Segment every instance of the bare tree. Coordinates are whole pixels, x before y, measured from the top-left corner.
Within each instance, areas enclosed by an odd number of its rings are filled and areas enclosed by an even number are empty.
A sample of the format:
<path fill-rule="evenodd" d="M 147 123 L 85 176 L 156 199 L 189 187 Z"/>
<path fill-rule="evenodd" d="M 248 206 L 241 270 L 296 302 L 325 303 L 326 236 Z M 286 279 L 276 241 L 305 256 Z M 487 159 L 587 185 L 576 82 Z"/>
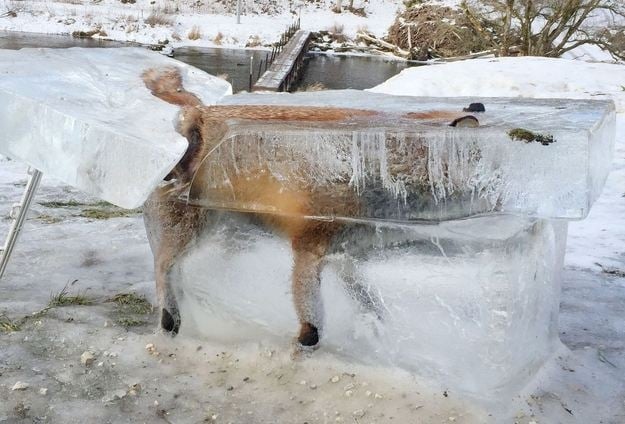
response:
<path fill-rule="evenodd" d="M 504 56 L 515 54 L 554 57 L 558 57 L 574 48 L 587 44 L 596 45 L 609 52 L 616 58 L 625 59 L 625 51 L 611 41 L 620 34 L 625 26 L 625 0 L 464 0 L 461 6 L 473 30 L 485 39 L 499 54 Z"/>

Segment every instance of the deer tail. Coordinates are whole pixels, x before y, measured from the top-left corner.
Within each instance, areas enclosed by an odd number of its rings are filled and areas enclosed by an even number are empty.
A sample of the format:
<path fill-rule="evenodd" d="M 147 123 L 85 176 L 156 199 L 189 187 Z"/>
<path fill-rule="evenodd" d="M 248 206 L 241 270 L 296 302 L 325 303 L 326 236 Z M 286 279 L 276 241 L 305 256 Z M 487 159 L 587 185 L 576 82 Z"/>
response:
<path fill-rule="evenodd" d="M 182 82 L 182 77 L 178 68 L 172 66 L 158 69 L 152 68 L 143 72 L 141 76 L 146 86 L 151 92 L 155 96 L 169 103 L 183 107 L 188 106 L 201 106 L 202 103 L 198 97 L 184 88 Z"/>

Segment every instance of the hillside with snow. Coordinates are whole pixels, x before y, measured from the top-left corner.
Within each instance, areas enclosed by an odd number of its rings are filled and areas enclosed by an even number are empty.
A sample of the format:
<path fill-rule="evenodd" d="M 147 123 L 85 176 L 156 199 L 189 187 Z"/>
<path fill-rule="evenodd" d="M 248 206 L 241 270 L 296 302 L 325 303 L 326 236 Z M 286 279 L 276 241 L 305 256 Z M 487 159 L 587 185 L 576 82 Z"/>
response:
<path fill-rule="evenodd" d="M 97 38 L 152 44 L 170 43 L 174 46 L 260 47 L 268 45 L 278 40 L 280 34 L 297 19 L 301 19 L 301 28 L 315 31 L 331 29 L 352 38 L 358 30 L 366 30 L 379 36 L 384 35 L 402 4 L 401 0 L 355 0 L 352 7 L 359 9 L 355 14 L 346 9 L 341 13 L 332 12 L 336 1 L 328 0 L 295 2 L 283 0 L 242 1 L 241 24 L 236 23 L 236 1 L 228 1 L 110 0 L 27 0 L 16 2 L 6 2 L 0 10 L 0 30 L 58 34 L 70 34 L 81 31 Z"/>

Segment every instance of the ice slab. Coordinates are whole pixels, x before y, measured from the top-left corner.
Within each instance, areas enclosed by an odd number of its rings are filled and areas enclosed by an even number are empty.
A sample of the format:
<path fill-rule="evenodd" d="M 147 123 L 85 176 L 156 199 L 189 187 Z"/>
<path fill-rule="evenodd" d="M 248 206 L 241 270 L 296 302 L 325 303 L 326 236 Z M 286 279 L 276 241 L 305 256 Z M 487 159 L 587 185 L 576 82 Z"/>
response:
<path fill-rule="evenodd" d="M 611 162 L 614 140 L 614 106 L 611 101 L 480 98 L 431 98 L 396 96 L 348 90 L 295 94 L 247 94 L 224 97 L 219 105 L 279 105 L 333 107 L 367 110 L 375 113 L 332 122 L 231 120 L 226 121 L 225 137 L 210 141 L 216 144 L 196 175 L 187 201 L 210 208 L 328 218 L 406 222 L 447 220 L 494 213 L 505 213 L 544 218 L 582 219 L 601 192 Z M 480 128 L 456 128 L 448 126 L 453 117 L 467 115 L 461 110 L 476 100 L 484 104 L 487 112 L 474 114 L 480 121 Z M 512 139 L 510 132 L 516 129 L 554 139 L 549 145 Z M 298 201 L 298 208 L 288 207 L 290 197 Z M 239 190 L 256 184 L 261 190 Z M 302 192 L 307 197 L 295 199 Z"/>
<path fill-rule="evenodd" d="M 170 171 L 182 156 L 187 148 L 187 140 L 175 131 L 175 123 L 179 109 L 151 95 L 141 79 L 141 74 L 145 69 L 174 66 L 180 70 L 186 88 L 199 96 L 205 104 L 213 104 L 222 97 L 232 93 L 230 84 L 195 68 L 153 52 L 139 48 L 94 49 L 71 48 L 67 49 L 42 49 L 0 50 L 0 130 L 3 134 L 0 138 L 0 153 L 22 161 L 70 185 L 122 207 L 131 208 L 138 207 Z"/>
<path fill-rule="evenodd" d="M 527 383 L 538 369 L 560 346 L 557 328 L 560 291 L 560 275 L 568 222 L 539 220 L 510 216 L 494 216 L 444 222 L 438 225 L 401 225 L 349 223 L 333 242 L 330 254 L 326 256 L 321 274 L 322 297 L 325 314 L 320 348 L 366 363 L 401 367 L 454 392 L 462 391 L 483 399 L 513 394 Z M 182 324 L 194 327 L 209 338 L 227 342 L 274 339 L 286 342 L 296 335 L 297 323 L 290 292 L 293 258 L 290 243 L 260 226 L 250 214 L 213 211 L 196 249 L 178 263 L 176 297 L 181 302 Z"/>

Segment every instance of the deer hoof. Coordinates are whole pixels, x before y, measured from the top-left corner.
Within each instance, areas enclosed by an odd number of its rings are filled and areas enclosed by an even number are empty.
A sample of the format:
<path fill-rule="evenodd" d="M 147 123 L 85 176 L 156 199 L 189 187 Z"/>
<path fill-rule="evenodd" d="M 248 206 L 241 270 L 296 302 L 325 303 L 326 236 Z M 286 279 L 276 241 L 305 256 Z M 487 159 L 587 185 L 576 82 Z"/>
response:
<path fill-rule="evenodd" d="M 317 328 L 313 325 L 309 323 L 304 323 L 301 327 L 300 333 L 298 337 L 298 342 L 303 346 L 311 347 L 317 345 L 319 342 L 319 333 Z"/>
<path fill-rule="evenodd" d="M 180 319 L 179 314 L 177 310 L 173 311 L 173 315 L 168 309 L 163 308 L 161 314 L 161 326 L 164 330 L 168 332 L 174 337 L 178 333 L 180 325 Z"/>

